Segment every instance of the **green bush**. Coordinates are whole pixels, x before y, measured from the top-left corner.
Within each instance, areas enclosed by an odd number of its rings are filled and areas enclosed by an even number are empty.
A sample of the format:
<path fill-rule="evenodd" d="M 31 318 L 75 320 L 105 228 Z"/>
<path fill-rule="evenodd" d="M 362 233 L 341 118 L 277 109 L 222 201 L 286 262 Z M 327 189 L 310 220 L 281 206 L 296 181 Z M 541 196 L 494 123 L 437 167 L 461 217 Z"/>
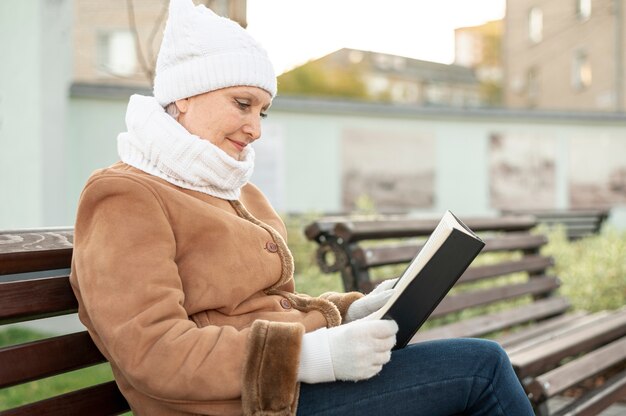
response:
<path fill-rule="evenodd" d="M 616 309 L 626 305 L 626 231 L 618 231 L 614 229 L 606 228 L 600 234 L 587 237 L 571 242 L 567 240 L 564 228 L 539 228 L 538 231 L 547 234 L 549 242 L 543 249 L 543 253 L 554 257 L 555 265 L 552 269 L 553 273 L 562 280 L 561 293 L 571 301 L 575 309 L 594 311 L 609 309 Z"/>
<path fill-rule="evenodd" d="M 284 216 L 285 223 L 287 227 L 288 235 L 288 244 L 294 258 L 296 290 L 301 293 L 316 296 L 329 291 L 344 291 L 339 273 L 327 274 L 322 273 L 317 265 L 315 258 L 317 243 L 312 242 L 307 239 L 304 234 L 304 228 L 320 216 L 312 213 L 311 214 Z"/>

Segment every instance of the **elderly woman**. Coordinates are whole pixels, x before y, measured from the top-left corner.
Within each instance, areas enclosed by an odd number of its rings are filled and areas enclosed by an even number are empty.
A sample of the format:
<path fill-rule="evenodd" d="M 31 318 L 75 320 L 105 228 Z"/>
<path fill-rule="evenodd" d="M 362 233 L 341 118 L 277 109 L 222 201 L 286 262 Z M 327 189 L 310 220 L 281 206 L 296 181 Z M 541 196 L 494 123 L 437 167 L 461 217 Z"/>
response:
<path fill-rule="evenodd" d="M 75 230 L 75 246 L 71 282 L 79 302 L 79 314 L 101 352 L 110 361 L 117 384 L 136 415 L 310 415 L 317 414 L 402 415 L 532 415 L 532 411 L 504 353 L 497 344 L 478 340 L 455 340 L 424 343 L 391 353 L 397 328 L 394 321 L 362 319 L 380 307 L 392 292 L 388 281 L 368 295 L 328 293 L 317 298 L 295 293 L 292 258 L 286 244 L 286 227 L 258 188 L 248 182 L 254 165 L 253 142 L 261 137 L 261 124 L 276 93 L 276 79 L 270 61 L 258 44 L 238 25 L 186 0 L 173 0 L 158 60 L 153 97 L 131 96 L 126 117 L 128 131 L 117 137 L 121 162 L 92 174 L 81 196 Z"/>

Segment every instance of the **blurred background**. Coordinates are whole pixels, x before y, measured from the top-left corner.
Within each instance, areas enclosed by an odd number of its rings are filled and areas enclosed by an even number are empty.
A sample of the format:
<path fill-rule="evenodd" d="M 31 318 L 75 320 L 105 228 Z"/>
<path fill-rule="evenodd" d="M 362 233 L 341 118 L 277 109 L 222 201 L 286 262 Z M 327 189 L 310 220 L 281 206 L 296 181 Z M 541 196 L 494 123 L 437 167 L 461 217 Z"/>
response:
<path fill-rule="evenodd" d="M 267 194 L 277 209 L 284 214 L 353 212 L 364 207 L 379 213 L 440 213 L 448 208 L 460 214 L 489 215 L 512 209 L 610 208 L 609 225 L 626 229 L 626 99 L 625 8 L 621 0 L 445 0 L 433 1 L 307 0 L 193 0 L 241 23 L 267 48 L 279 74 L 279 93 L 263 126 L 263 139 L 256 143 L 257 165 L 253 179 Z M 150 94 L 155 62 L 167 13 L 167 0 L 26 0 L 0 3 L 0 229 L 72 225 L 80 192 L 90 173 L 117 161 L 116 136 L 125 129 L 125 110 L 130 94 Z"/>

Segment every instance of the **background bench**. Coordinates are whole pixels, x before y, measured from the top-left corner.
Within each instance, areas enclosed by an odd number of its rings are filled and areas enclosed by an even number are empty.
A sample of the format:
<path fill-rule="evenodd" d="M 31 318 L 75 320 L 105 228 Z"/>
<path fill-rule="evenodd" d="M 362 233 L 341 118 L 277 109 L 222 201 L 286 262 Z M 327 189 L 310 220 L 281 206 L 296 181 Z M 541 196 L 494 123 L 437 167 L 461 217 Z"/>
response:
<path fill-rule="evenodd" d="M 504 211 L 504 215 L 529 215 L 535 217 L 539 223 L 552 227 L 559 225 L 564 226 L 568 240 L 573 240 L 600 233 L 602 226 L 607 219 L 610 211 L 607 209 L 580 209 L 558 210 L 545 210 L 526 210 Z"/>
<path fill-rule="evenodd" d="M 462 218 L 468 226 L 482 235 L 486 243 L 483 253 L 461 278 L 453 290 L 436 309 L 429 320 L 429 326 L 417 333 L 412 342 L 451 337 L 494 337 L 508 352 L 516 372 L 527 392 L 538 415 L 549 415 L 547 400 L 604 371 L 613 376 L 608 382 L 555 413 L 559 415 L 594 415 L 626 395 L 626 370 L 619 372 L 626 367 L 626 310 L 589 314 L 581 312 L 567 313 L 570 306 L 568 300 L 558 294 L 559 279 L 548 272 L 554 260 L 541 254 L 540 248 L 547 243 L 547 237 L 529 232 L 538 224 L 536 217 L 514 216 L 497 218 Z M 370 291 L 377 279 L 396 277 L 416 254 L 425 238 L 432 232 L 438 220 L 392 217 L 373 219 L 327 218 L 310 224 L 305 230 L 306 238 L 318 242 L 317 261 L 323 272 L 339 272 L 346 290 Z M 387 274 L 381 276 L 380 267 L 402 264 Z"/>
<path fill-rule="evenodd" d="M 73 232 L 68 229 L 49 229 L 11 232 L 0 232 L 0 330 L 7 324 L 47 317 L 71 314 L 77 312 L 77 302 L 71 289 L 68 276 L 72 253 Z M 24 344 L 0 348 L 0 389 L 106 362 L 91 340 L 87 331 L 55 337 Z M 1 416 L 34 415 L 48 415 L 52 416 L 85 415 L 95 416 L 116 415 L 128 411 L 129 407 L 114 382 L 110 381 L 16 408 L 0 412 Z M 38 277 L 45 274 L 49 277 Z"/>

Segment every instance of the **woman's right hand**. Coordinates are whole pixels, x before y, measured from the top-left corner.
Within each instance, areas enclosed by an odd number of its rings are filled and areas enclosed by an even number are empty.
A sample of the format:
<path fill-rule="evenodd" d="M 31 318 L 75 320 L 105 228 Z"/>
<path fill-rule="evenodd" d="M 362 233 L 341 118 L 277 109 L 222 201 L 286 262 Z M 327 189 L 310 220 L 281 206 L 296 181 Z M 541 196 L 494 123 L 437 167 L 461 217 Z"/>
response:
<path fill-rule="evenodd" d="M 379 373 L 383 367 L 391 358 L 391 350 L 395 344 L 398 327 L 394 320 L 359 320 L 341 326 L 330 328 L 328 332 L 328 338 L 335 377 L 339 380 L 360 380 L 367 379 Z"/>
<path fill-rule="evenodd" d="M 323 328 L 304 335 L 300 358 L 299 381 L 310 383 L 328 382 L 338 380 L 348 380 L 355 381 L 367 379 L 379 373 L 384 365 L 390 360 L 391 350 L 395 344 L 398 327 L 395 321 L 389 320 L 369 320 L 363 319 L 332 328 Z"/>

